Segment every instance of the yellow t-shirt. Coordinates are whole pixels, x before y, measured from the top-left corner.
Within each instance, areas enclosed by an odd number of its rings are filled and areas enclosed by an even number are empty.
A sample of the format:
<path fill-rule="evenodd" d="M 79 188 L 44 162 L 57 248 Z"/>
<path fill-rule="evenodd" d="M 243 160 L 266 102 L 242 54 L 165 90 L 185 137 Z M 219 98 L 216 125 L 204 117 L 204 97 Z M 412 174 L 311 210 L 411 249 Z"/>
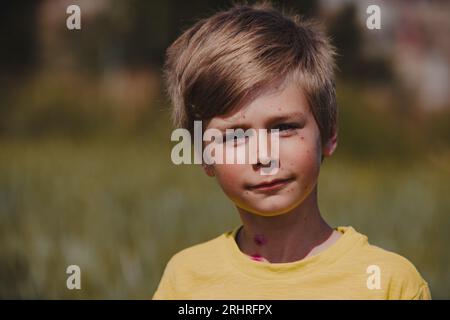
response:
<path fill-rule="evenodd" d="M 165 269 L 153 299 L 236 299 L 240 300 L 251 299 L 431 299 L 428 285 L 410 261 L 399 255 L 369 244 L 366 236 L 357 232 L 351 227 L 338 227 L 336 230 L 342 233 L 341 237 L 324 251 L 295 262 L 281 263 L 261 262 L 252 260 L 240 250 L 235 240 L 235 236 L 240 226 L 211 240 L 180 251 L 171 258 Z"/>

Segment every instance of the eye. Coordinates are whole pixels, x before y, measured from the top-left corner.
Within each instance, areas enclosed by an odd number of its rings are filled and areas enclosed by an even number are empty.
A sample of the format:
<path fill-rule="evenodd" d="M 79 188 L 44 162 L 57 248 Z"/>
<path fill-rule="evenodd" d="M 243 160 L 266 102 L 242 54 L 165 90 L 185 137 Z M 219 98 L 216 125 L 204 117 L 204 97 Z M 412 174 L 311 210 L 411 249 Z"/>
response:
<path fill-rule="evenodd" d="M 300 125 L 295 123 L 284 123 L 276 125 L 273 129 L 277 129 L 281 132 L 289 132 L 294 130 L 300 128 Z"/>
<path fill-rule="evenodd" d="M 233 133 L 231 133 L 223 135 L 223 139 L 224 143 L 228 142 L 232 142 L 235 146 L 244 142 L 245 140 L 246 142 L 247 137 L 244 133 L 238 130 Z"/>

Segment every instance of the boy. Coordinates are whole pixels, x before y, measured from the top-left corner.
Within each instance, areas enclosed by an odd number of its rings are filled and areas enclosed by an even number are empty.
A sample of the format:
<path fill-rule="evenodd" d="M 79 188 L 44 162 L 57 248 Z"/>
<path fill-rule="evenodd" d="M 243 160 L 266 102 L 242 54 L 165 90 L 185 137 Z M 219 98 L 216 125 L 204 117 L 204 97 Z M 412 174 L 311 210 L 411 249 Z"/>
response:
<path fill-rule="evenodd" d="M 173 103 L 173 118 L 176 125 L 192 132 L 194 120 L 202 120 L 205 129 L 214 128 L 224 132 L 230 128 L 278 129 L 279 143 L 278 163 L 279 169 L 275 175 L 262 175 L 261 170 L 269 165 L 272 160 L 258 158 L 255 164 L 233 164 L 223 163 L 203 164 L 206 174 L 216 178 L 223 191 L 235 204 L 243 224 L 211 240 L 186 249 L 174 255 L 167 265 L 157 290 L 154 294 L 153 299 L 430 299 L 429 287 L 408 259 L 369 244 L 366 236 L 349 227 L 332 228 L 324 221 L 318 208 L 317 183 L 320 167 L 324 157 L 332 156 L 337 144 L 337 110 L 333 77 L 334 52 L 326 37 L 310 22 L 281 13 L 265 2 L 254 5 L 238 5 L 200 21 L 180 36 L 168 49 L 165 73 L 169 94 Z"/>

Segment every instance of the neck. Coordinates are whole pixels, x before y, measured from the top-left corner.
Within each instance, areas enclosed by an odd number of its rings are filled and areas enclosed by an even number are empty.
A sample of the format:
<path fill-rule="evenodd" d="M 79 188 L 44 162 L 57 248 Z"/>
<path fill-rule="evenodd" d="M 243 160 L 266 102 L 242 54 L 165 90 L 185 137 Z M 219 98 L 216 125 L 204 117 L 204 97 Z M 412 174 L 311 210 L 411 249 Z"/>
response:
<path fill-rule="evenodd" d="M 242 209 L 238 207 L 238 209 L 243 225 L 236 238 L 237 243 L 242 252 L 248 255 L 256 255 L 261 256 L 270 262 L 275 263 L 291 262 L 303 259 L 313 251 L 318 254 L 318 248 L 322 246 L 333 233 L 333 229 L 327 224 L 321 216 L 317 203 L 317 186 L 304 201 L 297 207 L 292 210 L 277 216 L 261 216 Z"/>

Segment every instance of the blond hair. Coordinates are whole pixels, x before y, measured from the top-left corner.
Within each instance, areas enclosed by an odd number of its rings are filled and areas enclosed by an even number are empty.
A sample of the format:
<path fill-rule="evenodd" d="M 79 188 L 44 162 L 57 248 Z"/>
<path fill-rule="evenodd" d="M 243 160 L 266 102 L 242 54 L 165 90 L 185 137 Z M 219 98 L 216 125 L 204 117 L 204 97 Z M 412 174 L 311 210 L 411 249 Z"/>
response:
<path fill-rule="evenodd" d="M 168 93 L 172 103 L 172 119 L 175 127 L 187 128 L 192 134 L 194 120 L 208 120 L 216 116 L 223 115 L 246 102 L 259 92 L 286 80 L 293 81 L 304 90 L 312 112 L 320 130 L 322 143 L 328 141 L 337 129 L 337 107 L 334 82 L 334 49 L 325 35 L 315 23 L 295 15 L 279 11 L 268 2 L 261 2 L 253 5 L 238 4 L 226 11 L 219 12 L 208 18 L 200 20 L 182 34 L 167 50 L 164 74 Z"/>

